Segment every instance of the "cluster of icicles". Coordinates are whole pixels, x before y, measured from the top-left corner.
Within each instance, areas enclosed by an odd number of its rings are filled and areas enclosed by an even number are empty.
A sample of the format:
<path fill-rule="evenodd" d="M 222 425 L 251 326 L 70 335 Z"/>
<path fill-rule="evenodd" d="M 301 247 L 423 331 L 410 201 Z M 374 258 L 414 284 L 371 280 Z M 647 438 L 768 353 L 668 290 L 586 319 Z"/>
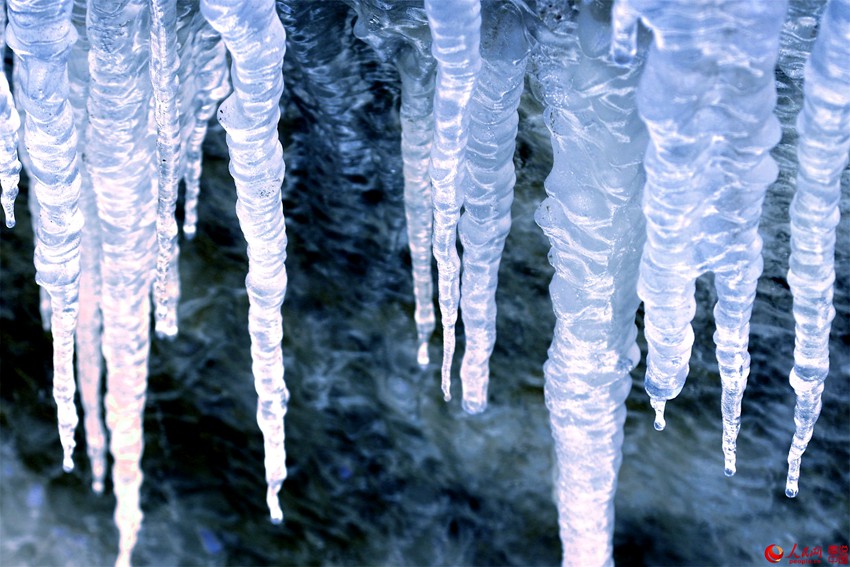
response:
<path fill-rule="evenodd" d="M 779 172 L 768 151 L 779 141 L 774 72 L 786 5 L 782 0 L 617 0 L 611 12 L 601 2 L 460 0 L 410 1 L 346 0 L 359 14 L 355 34 L 396 65 L 402 81 L 401 115 L 406 214 L 412 259 L 420 365 L 428 365 L 428 346 L 435 324 L 430 258 L 436 258 L 443 338 L 442 389 L 448 401 L 458 310 L 467 336 L 461 371 L 464 410 L 474 414 L 486 409 L 489 359 L 495 340 L 497 271 L 511 220 L 517 111 L 529 67 L 551 136 L 555 163 L 536 220 L 551 242 L 550 261 L 556 270 L 550 289 L 557 322 L 545 370 L 545 395 L 558 457 L 557 496 L 562 543 L 575 564 L 610 564 L 613 505 L 631 370 L 639 360 L 634 314 L 643 300 L 648 353 L 646 387 L 656 412 L 656 429 L 664 429 L 664 404 L 683 390 L 693 339 L 695 279 L 708 270 L 716 275 L 715 337 L 722 387 L 723 443 L 726 475 L 735 473 L 735 447 L 749 366 L 749 320 L 762 263 L 758 224 L 766 189 Z M 286 238 L 281 200 L 284 164 L 277 130 L 287 26 L 308 3 L 285 0 L 208 0 L 134 0 L 8 0 L 0 0 L 0 50 L 7 44 L 15 54 L 13 99 L 5 73 L 0 75 L 0 180 L 7 227 L 15 226 L 13 207 L 22 161 L 30 177 L 37 281 L 43 292 L 42 314 L 54 337 L 54 389 L 65 470 L 73 469 L 75 406 L 74 347 L 95 492 L 104 489 L 106 436 L 101 421 L 101 353 L 106 365 L 105 409 L 120 537 L 118 564 L 128 564 L 142 519 L 139 498 L 151 299 L 157 336 L 176 335 L 179 288 L 176 204 L 179 181 L 186 185 L 185 238 L 194 236 L 203 140 L 215 108 L 227 135 L 240 224 L 248 244 L 249 329 L 272 522 L 284 518 L 277 498 L 286 474 L 283 423 L 288 396 L 283 377 L 281 308 L 286 288 Z M 785 494 L 796 496 L 801 459 L 821 408 L 820 398 L 827 372 L 840 181 L 850 146 L 850 0 L 830 0 L 805 73 L 805 105 L 799 117 L 797 193 L 791 207 L 792 251 L 788 280 L 793 292 L 797 339 L 790 380 L 798 398 Z M 654 34 L 648 49 L 638 45 L 639 20 Z"/>

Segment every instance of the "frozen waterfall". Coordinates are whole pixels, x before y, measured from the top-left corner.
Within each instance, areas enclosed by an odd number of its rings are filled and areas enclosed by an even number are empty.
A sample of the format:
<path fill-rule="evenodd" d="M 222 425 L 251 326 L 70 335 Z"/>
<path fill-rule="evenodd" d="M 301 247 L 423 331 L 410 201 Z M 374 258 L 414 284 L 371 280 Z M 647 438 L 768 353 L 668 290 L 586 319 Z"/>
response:
<path fill-rule="evenodd" d="M 790 256 L 782 259 L 796 324 L 790 387 L 796 395 L 785 495 L 798 496 L 802 456 L 812 439 L 830 369 L 830 332 L 842 273 L 837 265 L 842 199 L 846 201 L 850 123 L 850 0 L 809 0 L 255 0 L 0 0 L 0 52 L 12 51 L 0 79 L 0 181 L 6 226 L 17 231 L 14 206 L 19 182 L 31 212 L 42 323 L 53 339 L 53 387 L 64 471 L 72 472 L 79 390 L 89 467 L 81 472 L 97 494 L 111 481 L 119 539 L 117 565 L 128 565 L 144 531 L 142 498 L 145 408 L 152 351 L 198 353 L 178 332 L 201 308 L 180 297 L 209 283 L 209 295 L 222 292 L 217 273 L 209 282 L 181 278 L 181 258 L 209 245 L 224 263 L 230 233 L 211 243 L 204 240 L 204 200 L 221 198 L 201 166 L 207 153 L 229 158 L 236 215 L 247 250 L 246 305 L 238 324 L 247 327 L 265 474 L 265 500 L 273 525 L 284 522 L 281 494 L 288 472 L 284 429 L 299 410 L 284 380 L 284 321 L 289 341 L 335 333 L 326 295 L 304 300 L 304 270 L 327 279 L 331 240 L 307 237 L 285 226 L 339 226 L 338 237 L 357 229 L 359 208 L 348 214 L 332 200 L 379 208 L 398 196 L 393 252 L 380 261 L 404 266 L 409 290 L 362 303 L 386 319 L 397 302 L 413 317 L 407 333 L 392 337 L 409 355 L 408 377 L 397 377 L 379 395 L 405 397 L 420 376 L 450 401 L 455 348 L 461 348 L 462 400 L 429 412 L 467 425 L 455 456 L 484 455 L 505 470 L 525 457 L 520 445 L 497 457 L 480 450 L 470 433 L 505 404 L 506 379 L 532 385 L 547 410 L 554 465 L 553 493 L 564 565 L 612 565 L 615 551 L 614 500 L 623 463 L 628 398 L 647 351 L 644 382 L 658 430 L 690 426 L 669 402 L 682 394 L 700 342 L 700 286 L 711 277 L 713 337 L 720 391 L 716 438 L 726 477 L 744 469 L 747 380 L 758 363 L 750 342 L 770 239 L 761 225 L 769 206 L 790 217 Z M 548 358 L 531 377 L 498 372 L 500 342 L 523 348 L 523 329 L 503 326 L 505 291 L 506 266 L 517 218 L 524 214 L 549 252 L 551 313 Z M 383 329 L 371 326 L 347 346 L 322 338 L 322 369 L 333 383 L 339 356 L 355 359 Z M 333 179 L 333 195 L 295 191 L 314 143 L 319 173 Z M 535 188 L 520 194 L 524 166 L 535 159 L 527 128 L 547 147 Z M 358 405 L 310 382 L 300 386 L 331 415 Z M 782 101 L 784 84 L 799 87 L 803 102 L 798 116 Z M 315 320 L 283 310 L 289 280 L 299 310 L 309 303 Z M 296 535 L 310 514 L 298 508 L 279 529 Z M 771 186 L 794 185 L 793 203 L 772 204 Z M 403 400 L 414 430 L 422 429 L 420 401 Z M 304 371 L 295 347 L 286 353 L 287 377 Z M 313 254 L 287 265 L 287 241 Z M 331 472 L 354 487 L 364 480 L 343 468 Z M 340 283 L 355 306 L 360 280 Z M 442 343 L 442 363 L 431 365 L 432 340 Z M 362 381 L 380 373 L 374 364 L 358 367 Z M 308 120 L 316 121 L 313 138 L 296 130 Z M 302 465 L 290 465 L 288 486 Z M 429 471 L 426 456 L 415 465 Z"/>

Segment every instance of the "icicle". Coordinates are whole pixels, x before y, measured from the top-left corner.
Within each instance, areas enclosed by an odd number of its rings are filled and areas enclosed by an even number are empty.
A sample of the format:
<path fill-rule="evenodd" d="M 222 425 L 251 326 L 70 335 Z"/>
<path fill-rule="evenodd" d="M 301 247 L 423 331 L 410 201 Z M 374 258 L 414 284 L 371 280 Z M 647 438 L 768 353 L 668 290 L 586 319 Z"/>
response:
<path fill-rule="evenodd" d="M 139 491 L 143 477 L 140 467 L 143 445 L 142 419 L 147 385 L 147 366 L 150 343 L 150 294 L 155 264 L 155 196 L 152 189 L 153 143 L 148 125 L 151 91 L 148 68 L 149 16 L 147 0 L 88 0 L 87 23 L 90 45 L 89 126 L 86 157 L 96 196 L 103 237 L 102 277 L 103 351 L 107 371 L 106 420 L 110 433 L 110 450 L 114 460 L 112 477 L 116 502 L 115 520 L 120 534 L 118 565 L 128 565 L 143 516 L 139 504 Z"/>
<path fill-rule="evenodd" d="M 16 56 L 16 63 L 13 69 L 13 96 L 20 120 L 17 154 L 27 176 L 29 191 L 27 203 L 30 215 L 33 234 L 38 234 L 40 212 L 37 195 L 45 190 L 39 187 L 40 183 L 30 172 L 34 170 L 25 144 L 26 116 L 21 99 L 21 91 L 23 67 Z M 52 312 L 50 295 L 44 287 L 39 286 L 39 312 L 44 332 L 50 332 Z"/>
<path fill-rule="evenodd" d="M 460 262 L 456 246 L 457 228 L 463 197 L 464 171 L 462 167 L 468 138 L 469 102 L 482 63 L 479 51 L 481 22 L 480 11 L 480 0 L 459 0 L 455 3 L 441 0 L 425 0 L 425 6 L 432 35 L 432 53 L 437 62 L 437 73 L 434 108 L 435 131 L 431 152 L 430 172 L 433 189 L 434 223 L 433 252 L 438 264 L 438 289 L 443 331 L 442 390 L 446 401 L 451 399 L 450 389 L 451 369 L 455 346 L 455 327 L 459 300 Z"/>
<path fill-rule="evenodd" d="M 198 19 L 197 29 L 192 57 L 196 66 L 193 78 L 195 91 L 192 101 L 191 112 L 194 118 L 194 122 L 186 144 L 186 159 L 184 179 L 186 190 L 183 230 L 185 237 L 190 240 L 195 237 L 197 222 L 197 206 L 200 189 L 200 181 L 202 166 L 202 144 L 207 132 L 208 122 L 214 113 L 218 102 L 230 93 L 229 76 L 226 63 L 226 49 L 220 37 L 203 19 Z"/>
<path fill-rule="evenodd" d="M 205 18 L 222 37 L 231 55 L 234 91 L 219 108 L 219 119 L 226 132 L 231 161 L 230 169 L 235 181 L 238 199 L 236 209 L 244 235 L 248 243 L 249 269 L 246 284 L 250 305 L 249 317 L 255 385 L 259 396 L 257 419 L 264 436 L 266 478 L 268 486 L 267 500 L 273 524 L 284 520 L 277 496 L 286 476 L 284 440 L 284 419 L 289 395 L 285 385 L 281 343 L 283 335 L 281 310 L 287 283 L 285 264 L 287 243 L 281 199 L 281 189 L 285 168 L 277 128 L 280 116 L 279 103 L 283 90 L 282 64 L 285 50 L 285 31 L 276 14 L 273 0 L 264 0 L 248 3 L 237 0 L 202 0 L 201 9 Z M 262 36 L 263 42 L 254 41 Z"/>
<path fill-rule="evenodd" d="M 106 438 L 102 421 L 101 400 L 101 339 L 102 321 L 100 301 L 101 291 L 101 232 L 93 186 L 83 157 L 79 167 L 81 179 L 80 207 L 85 223 L 82 231 L 80 251 L 81 274 L 80 281 L 80 308 L 76 332 L 77 374 L 84 415 L 84 424 L 87 452 L 91 464 L 93 492 L 99 493 L 103 491 L 106 468 L 105 446 Z M 78 34 L 78 39 L 71 51 L 69 62 L 69 99 L 75 115 L 75 126 L 78 134 L 77 147 L 78 155 L 84 156 L 88 123 L 87 106 L 89 81 L 88 60 L 89 46 L 86 27 L 86 0 L 74 0 L 72 19 Z"/>
<path fill-rule="evenodd" d="M 66 472 L 73 469 L 74 434 L 78 419 L 74 402 L 75 386 L 73 366 L 74 346 L 73 339 L 79 307 L 80 241 L 83 219 L 79 209 L 80 179 L 77 168 L 76 137 L 71 109 L 68 100 L 67 62 L 70 49 L 76 39 L 76 33 L 70 21 L 71 0 L 10 0 L 7 42 L 15 52 L 21 67 L 22 88 L 21 93 L 22 108 L 26 113 L 25 143 L 30 150 L 31 175 L 39 181 L 36 188 L 40 211 L 40 220 L 36 238 L 36 280 L 50 295 L 52 305 L 53 359 L 54 370 L 53 393 L 57 405 L 60 438 L 64 452 L 63 467 Z"/>
<path fill-rule="evenodd" d="M 790 382 L 796 393 L 795 422 L 796 428 L 788 458 L 788 472 L 785 493 L 790 498 L 797 496 L 801 458 L 810 440 L 821 409 L 821 396 L 829 369 L 829 336 L 831 323 L 835 315 L 833 300 L 836 227 L 840 219 L 841 175 L 848 162 L 850 145 L 850 0 L 831 0 L 821 19 L 819 34 L 805 71 L 804 106 L 797 120 L 799 164 L 796 193 L 791 206 L 791 255 L 789 265 L 788 282 L 793 294 L 796 329 L 795 363 L 790 375 Z"/>
<path fill-rule="evenodd" d="M 762 270 L 762 241 L 757 229 L 766 188 L 777 176 L 777 166 L 768 153 L 781 136 L 778 120 L 772 113 L 776 100 L 774 72 L 785 1 L 754 3 L 747 0 L 733 0 L 720 5 L 708 0 L 697 3 L 654 0 L 622 0 L 614 13 L 628 21 L 614 24 L 615 29 L 628 29 L 637 13 L 654 33 L 654 42 L 646 63 L 637 102 L 653 142 L 645 158 L 647 179 L 643 208 L 647 219 L 647 241 L 643 255 L 638 290 L 646 308 L 645 329 L 649 352 L 645 386 L 656 412 L 656 429 L 664 429 L 664 403 L 678 395 L 685 383 L 694 336 L 691 322 L 696 308 L 694 295 L 696 277 L 713 270 L 718 297 L 715 310 L 717 354 L 722 384 L 723 445 L 726 475 L 735 473 L 735 445 L 740 424 L 741 402 L 749 371 L 750 357 L 747 351 L 750 317 L 758 278 Z"/>
<path fill-rule="evenodd" d="M 395 13 L 384 4 L 371 2 L 357 2 L 358 18 L 354 30 L 356 36 L 373 47 L 383 61 L 394 61 L 401 80 L 400 120 L 402 129 L 401 150 L 403 163 L 405 215 L 412 268 L 418 348 L 417 362 L 423 369 L 430 363 L 428 344 L 435 328 L 435 314 L 433 301 L 432 256 L 433 212 L 429 166 L 433 135 L 433 115 L 435 62 L 430 52 L 431 44 L 420 39 L 427 34 L 416 33 L 427 26 L 427 18 L 423 11 L 404 6 L 404 13 Z M 416 21 L 421 12 L 421 21 Z"/>
<path fill-rule="evenodd" d="M 470 104 L 469 140 L 466 152 L 466 182 L 464 186 L 464 212 L 459 225 L 459 234 L 463 249 L 463 265 L 461 304 L 466 343 L 460 374 L 463 388 L 463 408 L 470 414 L 480 413 L 486 408 L 489 377 L 489 360 L 496 340 L 496 292 L 501 255 L 511 224 L 511 208 L 515 178 L 513 160 L 518 124 L 517 110 L 522 92 L 529 46 L 520 12 L 512 3 L 483 2 L 482 19 L 487 33 L 481 45 L 483 63 Z"/>
<path fill-rule="evenodd" d="M 432 260 L 431 242 L 433 233 L 433 217 L 431 183 L 428 173 L 432 143 L 433 128 L 434 67 L 432 62 L 410 54 L 396 60 L 402 83 L 402 95 L 400 113 L 402 132 L 401 143 L 404 177 L 404 201 L 407 230 L 412 266 L 415 306 L 414 320 L 416 324 L 418 345 L 417 362 L 423 369 L 430 363 L 428 344 L 435 328 L 435 318 L 431 264 Z"/>
<path fill-rule="evenodd" d="M 544 104 L 544 119 L 551 134 L 554 164 L 545 184 L 547 195 L 534 217 L 552 244 L 548 259 L 556 271 L 549 289 L 557 322 L 546 365 L 544 390 L 557 457 L 556 495 L 564 565 L 612 565 L 614 497 L 620 465 L 627 397 L 631 387 L 630 371 L 638 362 L 641 354 L 636 344 L 635 312 L 639 303 L 636 286 L 644 228 L 639 200 L 644 179 L 640 161 L 648 140 L 636 108 L 635 96 L 639 71 L 614 67 L 608 58 L 608 12 L 597 3 L 581 6 L 578 16 L 574 11 L 556 12 L 543 21 L 551 30 L 541 27 L 534 59 L 539 96 Z"/>
<path fill-rule="evenodd" d="M 21 124 L 20 118 L 16 109 L 5 71 L 0 71 L 0 187 L 2 187 L 2 207 L 4 211 L 6 226 L 12 229 L 15 225 L 14 203 L 18 193 L 18 185 L 21 168 L 21 164 L 17 157 L 18 134 Z M 4 59 L 5 49 L 6 8 L 4 0 L 0 0 L 0 60 Z"/>
<path fill-rule="evenodd" d="M 154 286 L 156 333 L 159 338 L 171 338 L 177 335 L 177 304 L 180 294 L 178 265 L 179 251 L 177 240 L 178 230 L 175 217 L 175 211 L 179 178 L 178 173 L 180 154 L 180 120 L 177 96 L 179 91 L 178 78 L 179 61 L 178 57 L 176 0 L 151 0 L 151 49 L 150 70 L 157 129 L 158 196 L 157 217 L 157 236 L 158 248 L 156 278 Z"/>

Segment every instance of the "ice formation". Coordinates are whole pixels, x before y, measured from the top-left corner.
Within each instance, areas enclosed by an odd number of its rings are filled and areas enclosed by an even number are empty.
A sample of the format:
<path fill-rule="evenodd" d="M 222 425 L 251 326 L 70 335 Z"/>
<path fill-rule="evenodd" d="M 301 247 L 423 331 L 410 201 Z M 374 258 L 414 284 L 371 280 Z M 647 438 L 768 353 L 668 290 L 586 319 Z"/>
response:
<path fill-rule="evenodd" d="M 829 368 L 829 331 L 835 312 L 832 299 L 835 276 L 834 257 L 841 191 L 840 177 L 847 164 L 850 147 L 850 23 L 850 2 L 846 0 L 832 0 L 822 16 L 819 34 L 805 72 L 804 107 L 798 118 L 797 129 L 799 133 L 797 190 L 790 209 L 791 223 L 791 254 L 789 265 L 788 282 L 794 298 L 794 316 L 796 323 L 796 342 L 790 382 L 797 395 L 795 418 L 796 429 L 789 454 L 786 496 L 797 496 L 801 458 L 813 434 L 813 428 L 821 410 L 821 396 Z"/>
<path fill-rule="evenodd" d="M 545 396 L 557 458 L 556 498 L 565 563 L 604 565 L 612 562 L 613 509 L 631 371 L 639 361 L 635 315 L 641 297 L 649 352 L 646 379 L 658 429 L 664 429 L 664 405 L 684 388 L 692 342 L 695 280 L 712 271 L 717 292 L 715 341 L 722 385 L 722 443 L 726 474 L 734 474 L 736 441 L 749 367 L 749 320 L 762 263 L 758 226 L 766 190 L 779 170 L 768 152 L 779 140 L 774 73 L 786 3 L 781 0 L 617 0 L 612 7 L 604 2 L 460 0 L 352 0 L 318 3 L 289 0 L 12 0 L 0 8 L 0 50 L 6 42 L 16 53 L 12 97 L 5 72 L 0 77 L 0 181 L 7 226 L 11 227 L 21 161 L 29 174 L 42 318 L 54 336 L 54 388 L 65 467 L 70 471 L 75 423 L 74 340 L 93 490 L 104 490 L 106 437 L 101 421 L 101 354 L 106 366 L 105 411 L 120 539 L 118 564 L 129 564 L 142 521 L 139 492 L 152 306 L 159 337 L 176 335 L 179 286 L 176 205 L 180 179 L 186 186 L 184 236 L 196 235 L 203 138 L 218 103 L 218 119 L 226 131 L 240 224 L 248 246 L 249 331 L 260 428 L 264 434 L 267 501 L 273 523 L 283 521 L 279 495 L 286 473 L 283 427 L 289 393 L 284 382 L 282 308 L 286 287 L 286 235 L 281 197 L 285 166 L 278 131 L 286 45 L 301 89 L 310 95 L 335 153 L 334 171 L 344 180 L 361 176 L 369 157 L 345 108 L 358 105 L 367 84 L 349 61 L 358 37 L 398 71 L 405 208 L 414 286 L 418 363 L 428 367 L 428 345 L 435 326 L 431 261 L 436 258 L 443 337 L 442 389 L 448 401 L 459 308 L 467 341 L 461 368 L 464 410 L 473 415 L 486 409 L 490 357 L 495 343 L 496 291 L 500 259 L 511 225 L 518 110 L 527 77 L 550 133 L 554 162 L 535 218 L 551 245 L 549 259 L 556 272 L 549 288 L 557 323 L 545 368 Z M 798 396 L 786 494 L 796 496 L 802 454 L 811 438 L 826 377 L 840 180 L 850 145 L 850 1 L 830 0 L 805 74 L 805 107 L 798 120 L 800 168 L 792 211 L 792 251 L 788 281 L 794 295 L 797 341 L 791 383 Z M 355 23 L 345 20 L 349 6 L 358 15 Z M 639 34 L 640 21 L 653 35 Z"/>
<path fill-rule="evenodd" d="M 564 564 L 610 565 L 614 516 L 613 501 L 621 459 L 625 402 L 631 387 L 630 371 L 640 360 L 634 316 L 639 302 L 635 290 L 644 226 L 639 205 L 644 178 L 640 161 L 646 145 L 646 134 L 634 105 L 638 72 L 617 67 L 608 62 L 606 15 L 597 5 L 577 14 L 547 14 L 539 31 L 534 64 L 538 91 L 544 105 L 544 119 L 551 134 L 554 165 L 545 183 L 547 196 L 537 211 L 536 220 L 552 244 L 548 259 L 556 270 L 549 291 L 556 317 L 554 336 L 544 368 L 546 401 L 557 458 L 556 492 Z"/>
<path fill-rule="evenodd" d="M 722 384 L 723 444 L 726 475 L 734 475 L 736 442 L 740 425 L 741 403 L 750 367 L 748 348 L 750 314 L 763 263 L 758 225 L 766 190 L 779 171 L 769 152 L 782 136 L 779 123 L 773 112 L 776 101 L 774 72 L 786 2 L 700 1 L 698 10 L 681 11 L 679 3 L 651 0 L 618 0 L 615 21 L 614 58 L 624 63 L 634 51 L 636 19 L 641 18 L 655 36 L 643 71 L 637 104 L 652 141 L 643 164 L 647 174 L 643 207 L 647 229 L 637 290 L 645 306 L 645 332 L 649 349 L 645 385 L 656 413 L 655 429 L 665 428 L 664 404 L 679 394 L 685 383 L 694 335 L 691 322 L 695 312 L 695 281 L 703 273 L 713 271 L 718 299 L 714 312 L 717 331 L 714 336 Z"/>

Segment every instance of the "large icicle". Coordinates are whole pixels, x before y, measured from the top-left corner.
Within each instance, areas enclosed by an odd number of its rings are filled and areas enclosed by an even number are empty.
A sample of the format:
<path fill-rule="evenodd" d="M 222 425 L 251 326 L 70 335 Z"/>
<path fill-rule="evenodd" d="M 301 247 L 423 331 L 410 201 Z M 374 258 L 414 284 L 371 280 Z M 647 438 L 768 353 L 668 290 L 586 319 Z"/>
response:
<path fill-rule="evenodd" d="M 107 371 L 106 420 L 110 433 L 110 450 L 114 459 L 112 480 L 116 499 L 115 519 L 120 535 L 118 565 L 128 565 L 143 516 L 139 504 L 139 491 L 143 477 L 140 467 L 143 445 L 142 420 L 147 388 L 147 367 L 150 343 L 150 295 L 155 263 L 155 217 L 156 199 L 152 185 L 154 143 L 148 126 L 151 92 L 147 46 L 150 39 L 148 1 L 144 0 L 88 0 L 87 25 L 90 43 L 89 128 L 87 139 L 87 163 L 95 191 L 103 238 L 102 278 L 103 350 Z"/>
<path fill-rule="evenodd" d="M 289 394 L 285 385 L 281 343 L 283 336 L 281 309 L 285 294 L 287 281 L 285 265 L 287 241 L 281 199 L 281 189 L 285 168 L 277 128 L 280 116 L 279 103 L 283 90 L 282 64 L 285 51 L 285 31 L 276 14 L 273 0 L 259 0 L 250 3 L 239 0 L 202 0 L 201 10 L 208 22 L 222 37 L 232 58 L 231 73 L 234 91 L 219 108 L 219 119 L 226 132 L 231 161 L 230 170 L 235 182 L 238 197 L 236 211 L 248 246 L 249 268 L 246 284 L 250 304 L 249 325 L 255 384 L 259 399 L 257 419 L 264 436 L 266 478 L 268 486 L 267 501 L 273 523 L 279 523 L 284 519 L 277 496 L 286 476 L 284 439 L 284 420 Z"/>
<path fill-rule="evenodd" d="M 460 261 L 457 250 L 457 226 L 463 201 L 464 170 L 463 165 L 469 130 L 469 103 L 481 65 L 481 57 L 479 51 L 481 27 L 480 0 L 458 0 L 452 3 L 441 0 L 425 0 L 425 6 L 432 37 L 432 53 L 437 62 L 434 108 L 435 131 L 431 151 L 430 175 L 432 180 L 434 220 L 433 251 L 438 267 L 438 290 L 443 332 L 442 390 L 446 401 L 451 400 L 450 385 L 451 369 L 455 346 L 455 330 L 460 292 Z"/>
<path fill-rule="evenodd" d="M 84 414 L 84 426 L 87 450 L 92 472 L 92 488 L 97 494 L 103 491 L 106 468 L 106 438 L 102 419 L 101 378 L 102 370 L 101 339 L 102 321 L 100 300 L 101 292 L 101 250 L 102 244 L 100 222 L 98 217 L 94 190 L 85 160 L 81 157 L 79 167 L 81 179 L 80 207 L 85 221 L 82 232 L 80 256 L 81 267 L 80 288 L 80 308 L 76 333 L 77 375 Z M 70 101 L 74 112 L 76 129 L 78 134 L 77 147 L 78 155 L 85 156 L 88 121 L 87 105 L 89 82 L 88 58 L 89 46 L 86 25 L 86 0 L 74 0 L 72 19 L 78 34 L 78 39 L 71 51 L 69 66 Z"/>
<path fill-rule="evenodd" d="M 656 413 L 656 429 L 664 429 L 664 403 L 678 395 L 685 383 L 694 335 L 691 322 L 695 312 L 695 280 L 701 274 L 713 270 L 718 298 L 714 311 L 716 326 L 715 341 L 722 385 L 723 447 L 726 475 L 734 475 L 736 439 L 740 425 L 741 402 L 749 371 L 749 322 L 758 279 L 762 270 L 762 240 L 757 231 L 766 187 L 776 179 L 778 169 L 769 152 L 781 136 L 778 120 L 772 112 L 776 102 L 774 75 L 780 32 L 786 5 L 785 1 L 716 0 L 617 0 L 613 54 L 623 61 L 633 52 L 635 18 L 639 15 L 655 35 L 645 66 L 637 103 L 652 140 L 644 162 L 647 176 L 643 207 L 647 221 L 647 240 L 642 259 L 638 291 L 645 304 L 645 330 L 649 351 L 645 385 Z"/>
<path fill-rule="evenodd" d="M 793 294 L 796 328 L 795 363 L 790 375 L 790 382 L 796 394 L 795 423 L 796 429 L 789 454 L 786 496 L 797 496 L 801 458 L 813 434 L 813 428 L 821 409 L 821 396 L 829 368 L 829 337 L 831 323 L 835 315 L 833 299 L 836 228 L 840 217 L 841 175 L 848 162 L 850 147 L 850 0 L 831 0 L 822 17 L 818 36 L 805 71 L 804 106 L 797 120 L 799 164 L 796 193 L 791 206 L 791 255 L 789 265 L 788 282 Z"/>
<path fill-rule="evenodd" d="M 20 118 L 16 110 L 7 77 L 4 70 L 0 70 L 0 186 L 2 190 L 2 196 L 0 200 L 5 216 L 5 223 L 8 228 L 13 228 L 16 223 L 14 211 L 14 205 L 18 192 L 18 184 L 20 176 L 21 164 L 17 157 L 18 133 L 21 123 Z M 4 60 L 5 48 L 6 9 L 5 0 L 0 0 L 0 61 Z"/>
<path fill-rule="evenodd" d="M 405 217 L 411 259 L 418 347 L 417 361 L 423 369 L 430 363 L 428 345 L 435 327 L 435 315 L 433 298 L 432 257 L 433 210 L 429 170 L 433 131 L 433 115 L 435 62 L 431 54 L 430 37 L 420 31 L 427 29 L 427 19 L 423 10 L 401 5 L 395 7 L 380 0 L 354 2 L 359 17 L 353 31 L 358 38 L 371 45 L 383 60 L 394 62 L 401 80 L 400 120 L 401 124 L 401 149 L 403 164 Z"/>
<path fill-rule="evenodd" d="M 639 202 L 644 179 L 641 162 L 646 146 L 646 134 L 636 108 L 635 94 L 639 72 L 614 67 L 607 58 L 608 12 L 596 3 L 580 6 L 580 12 L 558 11 L 546 14 L 538 36 L 539 45 L 534 58 L 539 93 L 545 106 L 544 119 L 550 131 L 554 163 L 544 185 L 548 196 L 537 210 L 536 219 L 552 245 L 548 258 L 556 271 L 549 289 L 557 323 L 545 368 L 545 395 L 557 457 L 556 495 L 564 565 L 611 565 L 614 518 L 614 497 L 622 455 L 623 427 L 626 415 L 625 401 L 632 385 L 629 372 L 639 361 L 634 318 L 638 302 L 636 286 L 644 226 Z"/>
<path fill-rule="evenodd" d="M 192 98 L 191 111 L 194 120 L 192 129 L 186 141 L 184 173 L 185 191 L 185 207 L 183 226 L 184 235 L 188 240 L 194 238 L 197 228 L 197 212 L 202 166 L 202 144 L 207 132 L 208 122 L 214 113 L 218 102 L 230 93 L 229 76 L 226 63 L 226 50 L 219 34 L 214 31 L 202 17 L 197 21 L 192 56 L 195 68 L 192 80 L 194 84 L 194 94 Z"/>
<path fill-rule="evenodd" d="M 59 433 L 64 452 L 63 467 L 67 472 L 73 469 L 74 434 L 78 419 L 74 402 L 75 386 L 73 363 L 75 330 L 79 308 L 80 242 L 83 218 L 79 209 L 80 183 L 77 160 L 76 136 L 73 114 L 68 99 L 69 88 L 67 63 L 70 51 L 76 39 L 76 33 L 71 23 L 72 0 L 11 0 L 9 4 L 9 25 L 7 29 L 7 42 L 17 55 L 21 70 L 21 93 L 22 108 L 26 113 L 25 143 L 29 149 L 31 164 L 30 174 L 38 181 L 36 188 L 40 211 L 35 254 L 36 280 L 50 295 L 52 308 L 51 325 L 53 336 L 53 394 L 57 405 Z"/>
<path fill-rule="evenodd" d="M 459 223 L 459 234 L 463 249 L 463 268 L 461 294 L 461 307 L 466 343 L 460 374 L 463 392 L 462 408 L 473 415 L 486 409 L 489 378 L 489 360 L 496 340 L 496 293 L 499 267 L 504 244 L 511 226 L 511 207 L 516 177 L 513 162 L 518 124 L 517 110 L 523 90 L 529 44 L 520 10 L 510 3 L 485 1 L 482 6 L 483 36 L 481 46 L 482 67 L 473 92 L 470 107 L 469 139 L 466 154 L 466 178 L 463 201 L 464 211 Z"/>
<path fill-rule="evenodd" d="M 179 250 L 177 242 L 178 229 L 175 214 L 179 178 L 178 173 L 180 157 L 180 120 L 177 96 L 179 91 L 178 78 L 179 61 L 177 39 L 177 13 L 176 0 L 151 0 L 150 57 L 150 71 L 157 129 L 158 199 L 156 224 L 158 248 L 154 289 L 155 307 L 155 328 L 158 337 L 174 337 L 177 333 L 177 304 L 180 292 L 178 264 Z"/>

